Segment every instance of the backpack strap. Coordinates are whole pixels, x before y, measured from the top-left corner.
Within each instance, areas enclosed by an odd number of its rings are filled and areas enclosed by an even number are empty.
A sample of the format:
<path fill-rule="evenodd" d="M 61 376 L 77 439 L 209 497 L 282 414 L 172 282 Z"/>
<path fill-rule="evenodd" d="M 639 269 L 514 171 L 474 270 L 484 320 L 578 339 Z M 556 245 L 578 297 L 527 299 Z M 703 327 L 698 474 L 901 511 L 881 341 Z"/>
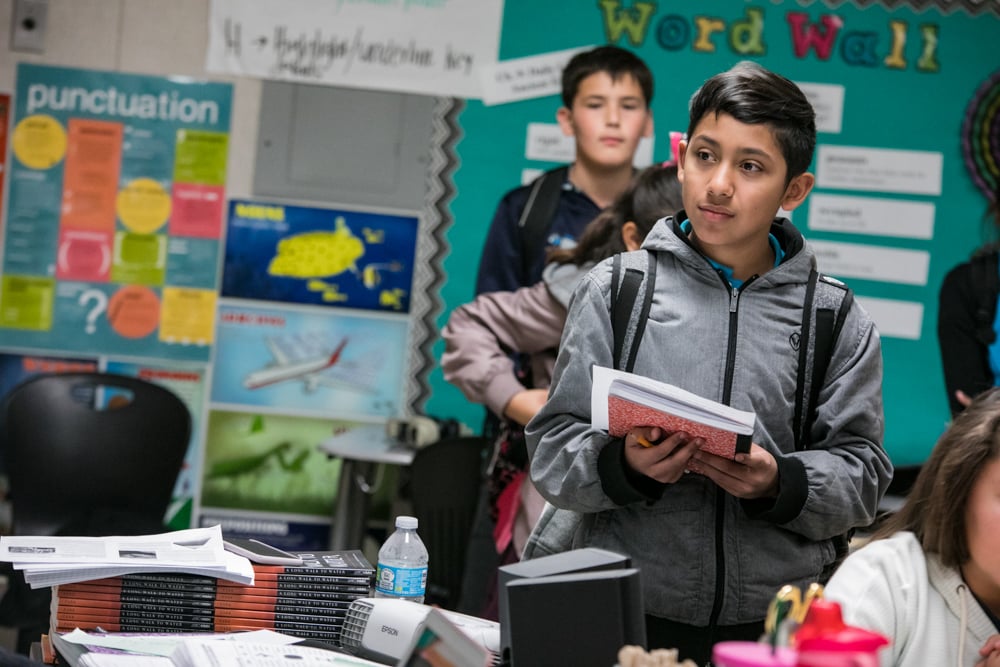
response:
<path fill-rule="evenodd" d="M 521 245 L 521 277 L 526 281 L 537 257 L 537 251 L 545 247 L 545 241 L 553 220 L 562 187 L 566 180 L 569 166 L 563 166 L 545 172 L 534 180 L 527 200 L 518 222 L 518 228 Z"/>
<path fill-rule="evenodd" d="M 803 307 L 803 316 L 799 346 L 799 355 L 793 423 L 796 452 L 806 449 L 810 443 L 810 433 L 815 419 L 819 393 L 825 382 L 833 351 L 834 345 L 853 302 L 853 293 L 844 283 L 819 273 L 814 269 L 810 274 L 807 284 Z"/>
<path fill-rule="evenodd" d="M 613 260 L 611 295 L 611 317 L 613 333 L 613 350 L 614 368 L 631 372 L 634 366 L 640 341 L 644 332 L 650 309 L 655 285 L 656 267 L 656 257 L 653 252 L 646 250 L 616 254 Z M 641 288 L 644 284 L 645 288 L 637 317 L 633 317 L 636 313 L 635 305 Z M 628 356 L 623 359 L 623 353 L 628 348 Z M 645 258 L 645 268 L 641 265 Z"/>

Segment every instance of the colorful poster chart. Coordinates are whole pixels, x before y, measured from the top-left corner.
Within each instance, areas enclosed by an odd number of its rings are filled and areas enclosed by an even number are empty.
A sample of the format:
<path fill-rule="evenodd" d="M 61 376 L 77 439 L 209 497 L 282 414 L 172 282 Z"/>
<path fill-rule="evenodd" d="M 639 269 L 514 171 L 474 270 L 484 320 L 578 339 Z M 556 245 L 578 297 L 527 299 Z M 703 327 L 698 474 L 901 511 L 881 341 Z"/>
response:
<path fill-rule="evenodd" d="M 0 345 L 206 361 L 213 339 L 232 87 L 228 84 L 34 65 L 18 64 L 0 301 Z"/>
<path fill-rule="evenodd" d="M 109 361 L 105 367 L 108 372 L 136 377 L 161 385 L 173 392 L 186 404 L 191 416 L 191 440 L 177 479 L 165 521 L 170 529 L 184 529 L 191 526 L 195 493 L 197 488 L 201 462 L 201 452 L 198 444 L 202 439 L 201 418 L 206 392 L 204 367 L 173 365 L 166 367 L 115 361 Z"/>
<path fill-rule="evenodd" d="M 408 312 L 418 225 L 417 218 L 366 212 L 346 211 L 236 200 L 230 202 L 224 264 L 222 296 L 398 312 Z"/>
<path fill-rule="evenodd" d="M 265 407 L 285 413 L 351 417 L 358 414 L 387 418 L 400 413 L 408 322 L 404 319 L 381 316 L 362 317 L 338 311 L 264 308 L 256 306 L 224 304 L 220 307 L 211 399 L 213 403 Z"/>
<path fill-rule="evenodd" d="M 244 513 L 263 512 L 321 517 L 328 523 L 340 474 L 340 463 L 318 450 L 317 444 L 330 437 L 336 430 L 350 427 L 352 423 L 260 413 L 247 413 L 212 410 L 208 419 L 202 488 L 202 503 L 211 507 L 240 511 Z"/>

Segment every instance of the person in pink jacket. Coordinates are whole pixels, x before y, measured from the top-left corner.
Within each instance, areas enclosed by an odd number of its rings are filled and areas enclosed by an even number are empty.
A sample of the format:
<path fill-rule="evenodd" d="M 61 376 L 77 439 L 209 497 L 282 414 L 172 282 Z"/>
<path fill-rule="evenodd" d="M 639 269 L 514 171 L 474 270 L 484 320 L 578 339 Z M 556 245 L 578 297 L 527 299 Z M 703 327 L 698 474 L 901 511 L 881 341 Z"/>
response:
<path fill-rule="evenodd" d="M 676 166 L 672 163 L 645 168 L 636 174 L 627 190 L 588 224 L 575 247 L 551 252 L 541 282 L 513 291 L 486 293 L 453 311 L 442 333 L 447 348 L 441 360 L 445 379 L 460 389 L 468 400 L 486 405 L 491 411 L 518 425 L 525 425 L 545 402 L 549 382 L 571 295 L 576 284 L 596 263 L 619 252 L 638 249 L 653 223 L 682 207 Z M 544 504 L 526 476 L 527 458 L 522 431 L 501 427 L 488 477 L 492 515 L 495 521 L 494 540 L 502 564 L 516 561 Z M 529 354 L 533 386 L 522 385 L 511 357 L 513 353 Z"/>

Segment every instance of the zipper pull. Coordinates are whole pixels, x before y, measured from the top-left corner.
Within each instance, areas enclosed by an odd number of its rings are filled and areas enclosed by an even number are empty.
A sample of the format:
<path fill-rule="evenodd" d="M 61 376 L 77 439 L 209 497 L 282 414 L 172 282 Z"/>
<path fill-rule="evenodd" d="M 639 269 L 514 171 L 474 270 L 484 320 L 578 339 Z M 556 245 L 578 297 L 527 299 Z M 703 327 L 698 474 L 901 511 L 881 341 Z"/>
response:
<path fill-rule="evenodd" d="M 739 289 L 735 287 L 731 287 L 731 296 L 730 307 L 729 309 L 730 313 L 735 313 L 737 309 L 738 301 L 740 293 Z"/>

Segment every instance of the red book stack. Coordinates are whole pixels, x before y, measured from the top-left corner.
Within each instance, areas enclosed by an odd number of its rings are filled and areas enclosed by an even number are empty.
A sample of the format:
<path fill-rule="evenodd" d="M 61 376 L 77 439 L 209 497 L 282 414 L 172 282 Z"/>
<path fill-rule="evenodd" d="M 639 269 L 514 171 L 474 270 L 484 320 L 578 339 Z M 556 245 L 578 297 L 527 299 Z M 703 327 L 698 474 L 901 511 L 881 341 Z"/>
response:
<path fill-rule="evenodd" d="M 358 549 L 295 554 L 303 558 L 303 565 L 266 565 L 254 563 L 255 585 L 249 586 L 211 577 L 178 573 L 143 573 L 53 586 L 51 621 L 52 632 L 68 632 L 75 628 L 113 632 L 222 632 L 261 629 L 270 629 L 305 639 L 315 639 L 337 643 L 347 608 L 353 600 L 371 595 L 376 570 Z"/>

